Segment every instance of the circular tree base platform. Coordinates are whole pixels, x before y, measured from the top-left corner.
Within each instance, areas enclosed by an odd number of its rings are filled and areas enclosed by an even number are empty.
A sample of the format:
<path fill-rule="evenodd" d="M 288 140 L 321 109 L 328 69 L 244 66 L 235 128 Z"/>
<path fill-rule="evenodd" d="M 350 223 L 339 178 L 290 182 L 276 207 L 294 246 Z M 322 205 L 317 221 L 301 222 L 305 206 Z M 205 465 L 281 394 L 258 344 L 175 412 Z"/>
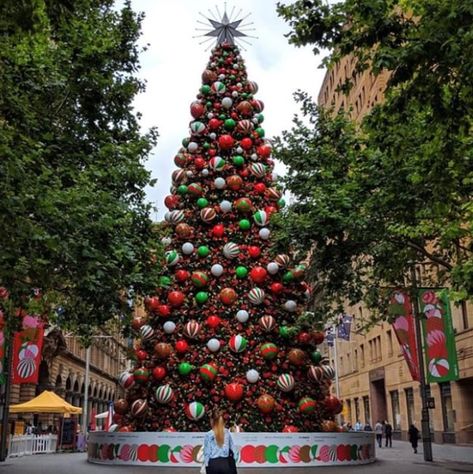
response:
<path fill-rule="evenodd" d="M 238 468 L 272 467 L 276 468 L 339 465 L 357 465 L 375 462 L 374 434 L 367 432 L 328 433 L 232 433 L 237 450 L 235 454 Z M 206 433 L 179 432 L 90 432 L 88 444 L 88 462 L 112 465 L 128 465 L 174 467 L 180 468 L 201 466 L 201 459 L 197 458 Z"/>

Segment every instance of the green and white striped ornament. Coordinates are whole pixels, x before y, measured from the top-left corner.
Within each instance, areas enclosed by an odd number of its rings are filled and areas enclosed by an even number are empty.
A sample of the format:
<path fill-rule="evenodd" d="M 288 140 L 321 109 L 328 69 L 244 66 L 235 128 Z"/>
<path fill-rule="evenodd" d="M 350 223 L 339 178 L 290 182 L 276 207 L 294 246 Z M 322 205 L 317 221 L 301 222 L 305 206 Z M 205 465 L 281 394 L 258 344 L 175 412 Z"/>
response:
<path fill-rule="evenodd" d="M 219 156 L 215 156 L 211 158 L 209 162 L 210 166 L 213 170 L 222 170 L 224 167 L 226 163 L 224 159 Z"/>
<path fill-rule="evenodd" d="M 260 163 L 252 163 L 249 168 L 251 173 L 252 174 L 257 177 L 260 178 L 264 177 L 266 173 L 266 167 L 264 164 Z"/>
<path fill-rule="evenodd" d="M 186 405 L 185 411 L 187 416 L 192 420 L 197 420 L 201 418 L 202 418 L 205 413 L 205 408 L 203 404 L 197 401 L 194 401 Z"/>
<path fill-rule="evenodd" d="M 295 385 L 295 381 L 294 377 L 290 374 L 284 373 L 286 374 L 283 374 L 278 377 L 277 384 L 278 388 L 284 392 L 289 392 L 293 390 Z"/>
<path fill-rule="evenodd" d="M 166 262 L 168 266 L 175 266 L 179 261 L 180 257 L 177 251 L 173 250 L 170 250 L 165 253 Z"/>
<path fill-rule="evenodd" d="M 211 87 L 212 91 L 219 95 L 221 95 L 225 93 L 226 89 L 226 87 L 224 83 L 220 81 L 215 81 L 212 85 Z"/>
<path fill-rule="evenodd" d="M 259 210 L 253 214 L 253 218 L 256 224 L 261 227 L 265 226 L 268 222 L 269 218 L 267 213 L 263 210 Z"/>
<path fill-rule="evenodd" d="M 255 305 L 259 305 L 263 303 L 265 296 L 265 291 L 261 289 L 256 287 L 252 289 L 249 291 L 248 296 L 250 302 Z"/>
<path fill-rule="evenodd" d="M 194 121 L 190 123 L 190 129 L 193 135 L 200 135 L 205 132 L 206 128 L 204 123 L 199 121 Z"/>
<path fill-rule="evenodd" d="M 244 351 L 246 348 L 248 343 L 247 339 L 240 335 L 234 335 L 230 338 L 229 345 L 230 349 L 234 352 L 238 353 Z"/>

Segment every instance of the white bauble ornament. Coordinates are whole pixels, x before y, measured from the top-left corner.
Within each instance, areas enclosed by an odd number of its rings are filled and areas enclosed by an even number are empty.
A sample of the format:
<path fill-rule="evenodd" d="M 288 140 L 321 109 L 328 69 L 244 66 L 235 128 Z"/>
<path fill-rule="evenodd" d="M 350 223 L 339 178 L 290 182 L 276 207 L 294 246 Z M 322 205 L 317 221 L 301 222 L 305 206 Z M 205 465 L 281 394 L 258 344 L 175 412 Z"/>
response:
<path fill-rule="evenodd" d="M 163 328 L 166 334 L 171 334 L 175 331 L 176 327 L 176 325 L 174 322 L 170 321 L 166 321 L 163 326 Z"/>
<path fill-rule="evenodd" d="M 210 139 L 215 140 L 217 136 L 216 133 L 213 132 L 209 134 Z"/>
<path fill-rule="evenodd" d="M 232 107 L 233 101 L 230 97 L 226 97 L 222 99 L 221 103 L 222 107 L 226 109 L 230 109 Z"/>
<path fill-rule="evenodd" d="M 249 313 L 245 310 L 239 310 L 236 315 L 237 320 L 242 323 L 245 323 L 249 318 Z"/>
<path fill-rule="evenodd" d="M 224 269 L 222 265 L 218 264 L 214 264 L 211 268 L 211 272 L 213 276 L 219 277 L 224 273 Z"/>
<path fill-rule="evenodd" d="M 230 201 L 224 200 L 220 202 L 220 208 L 222 212 L 226 213 L 230 212 L 232 208 L 232 204 Z"/>
<path fill-rule="evenodd" d="M 214 184 L 217 189 L 223 189 L 226 187 L 226 183 L 224 178 L 220 177 L 219 177 L 214 180 Z"/>
<path fill-rule="evenodd" d="M 286 311 L 290 312 L 294 312 L 297 308 L 297 303 L 293 300 L 287 300 L 284 304 L 283 306 Z"/>
<path fill-rule="evenodd" d="M 169 211 L 167 211 L 164 216 L 164 218 L 166 222 L 170 222 L 171 220 L 171 212 Z"/>
<path fill-rule="evenodd" d="M 194 153 L 198 150 L 199 146 L 198 143 L 194 142 L 190 142 L 187 147 L 187 148 L 190 153 Z"/>
<path fill-rule="evenodd" d="M 220 348 L 220 344 L 219 340 L 215 338 L 211 338 L 207 343 L 207 347 L 211 352 L 215 352 L 219 350 Z"/>
<path fill-rule="evenodd" d="M 261 229 L 260 228 L 259 234 L 260 238 L 264 240 L 265 240 L 269 239 L 271 231 L 267 228 L 265 227 Z"/>
<path fill-rule="evenodd" d="M 278 175 L 274 170 L 271 175 L 273 181 L 277 181 L 278 179 Z"/>
<path fill-rule="evenodd" d="M 232 97 L 237 98 L 239 94 L 238 91 L 232 91 Z"/>
<path fill-rule="evenodd" d="M 161 239 L 161 243 L 165 246 L 167 246 L 171 244 L 172 240 L 170 237 L 164 237 Z"/>
<path fill-rule="evenodd" d="M 254 153 L 254 154 L 251 155 L 251 159 L 254 161 L 257 161 L 258 159 L 258 155 Z"/>
<path fill-rule="evenodd" d="M 240 82 L 238 82 L 237 85 L 238 88 L 241 88 L 242 87 L 242 83 Z"/>
<path fill-rule="evenodd" d="M 274 275 L 279 271 L 279 265 L 275 262 L 269 262 L 267 266 L 267 270 L 269 274 Z"/>
<path fill-rule="evenodd" d="M 225 74 L 220 74 L 218 77 L 219 80 L 224 80 L 225 78 Z"/>
<path fill-rule="evenodd" d="M 209 119 L 212 119 L 214 116 L 215 115 L 211 112 L 210 111 L 207 115 L 208 120 Z"/>
<path fill-rule="evenodd" d="M 182 245 L 182 250 L 183 254 L 188 255 L 192 254 L 194 250 L 194 246 L 192 243 L 188 242 L 187 242 Z"/>
<path fill-rule="evenodd" d="M 187 177 L 189 177 L 189 178 L 193 176 L 194 174 L 194 172 L 190 170 L 189 169 L 186 173 Z"/>
<path fill-rule="evenodd" d="M 205 177 L 207 177 L 209 175 L 209 171 L 208 169 L 204 169 L 201 171 L 201 175 Z"/>
<path fill-rule="evenodd" d="M 236 154 L 241 154 L 243 153 L 243 149 L 241 147 L 237 147 L 236 152 L 238 153 Z"/>
<path fill-rule="evenodd" d="M 254 369 L 251 369 L 246 372 L 246 377 L 248 382 L 251 383 L 256 383 L 259 379 L 260 375 L 258 371 Z"/>

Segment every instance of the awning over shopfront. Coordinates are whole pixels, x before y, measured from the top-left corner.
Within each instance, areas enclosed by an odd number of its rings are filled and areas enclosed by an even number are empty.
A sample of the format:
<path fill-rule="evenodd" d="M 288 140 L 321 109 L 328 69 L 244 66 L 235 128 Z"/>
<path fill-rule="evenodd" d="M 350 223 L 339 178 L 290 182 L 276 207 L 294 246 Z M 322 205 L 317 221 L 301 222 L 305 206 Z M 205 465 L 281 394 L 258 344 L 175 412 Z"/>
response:
<path fill-rule="evenodd" d="M 43 391 L 41 394 L 31 400 L 23 403 L 10 406 L 10 413 L 46 413 L 75 414 L 82 414 L 82 408 L 71 405 L 52 391 Z"/>

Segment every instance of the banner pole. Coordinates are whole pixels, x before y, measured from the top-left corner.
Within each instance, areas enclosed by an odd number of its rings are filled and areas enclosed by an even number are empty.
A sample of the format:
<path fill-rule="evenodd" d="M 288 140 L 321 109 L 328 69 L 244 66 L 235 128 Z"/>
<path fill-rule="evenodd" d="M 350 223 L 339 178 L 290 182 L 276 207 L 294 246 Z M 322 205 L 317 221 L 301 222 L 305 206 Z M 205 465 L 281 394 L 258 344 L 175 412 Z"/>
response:
<path fill-rule="evenodd" d="M 421 422 L 423 447 L 424 461 L 433 462 L 432 443 L 430 429 L 429 411 L 427 397 L 427 387 L 425 375 L 424 358 L 420 317 L 418 302 L 418 290 L 416 273 L 415 268 L 415 264 L 412 264 L 410 270 L 411 275 L 412 303 L 414 317 L 416 337 L 417 348 L 419 364 L 420 391 L 422 400 L 422 415 Z"/>
<path fill-rule="evenodd" d="M 6 352 L 4 360 L 5 392 L 4 393 L 4 402 L 2 414 L 1 436 L 0 443 L 0 462 L 6 462 L 8 446 L 7 442 L 9 435 L 9 408 L 11 395 L 12 375 L 13 340 L 13 331 L 7 330 L 5 333 Z"/>

